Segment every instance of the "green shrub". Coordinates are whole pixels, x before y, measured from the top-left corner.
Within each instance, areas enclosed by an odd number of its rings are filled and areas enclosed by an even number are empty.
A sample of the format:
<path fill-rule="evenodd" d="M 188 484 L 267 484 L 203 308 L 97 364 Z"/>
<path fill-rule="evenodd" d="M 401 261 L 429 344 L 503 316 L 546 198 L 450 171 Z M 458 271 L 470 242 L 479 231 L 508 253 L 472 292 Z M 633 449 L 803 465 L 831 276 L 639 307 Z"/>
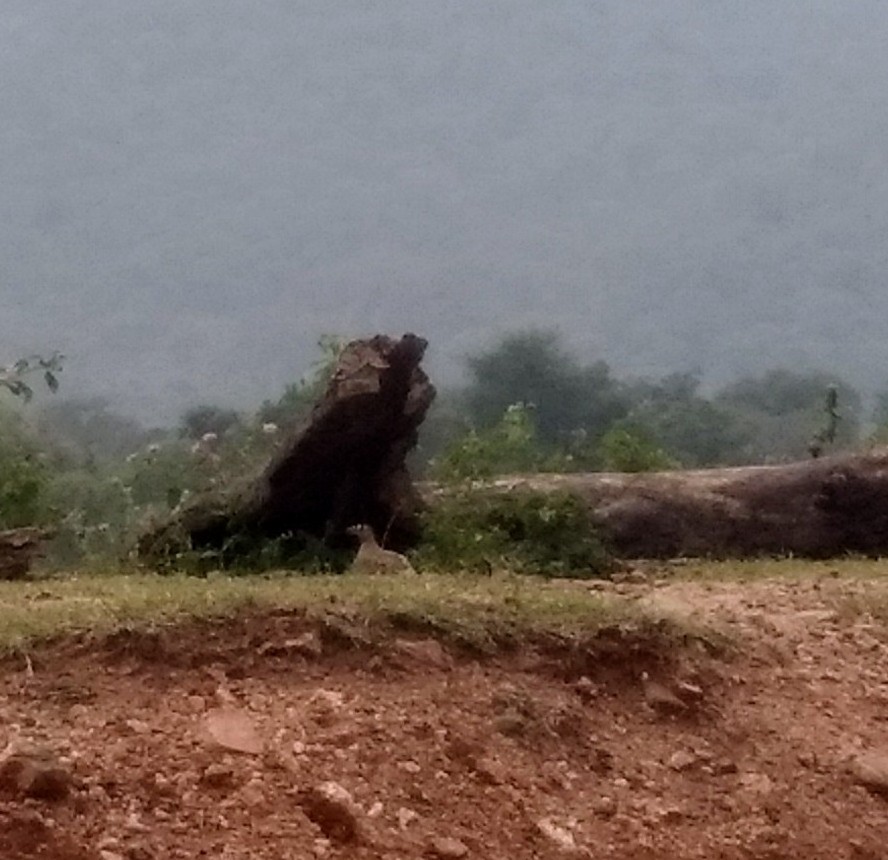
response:
<path fill-rule="evenodd" d="M 532 409 L 524 404 L 520 403 L 509 406 L 498 423 L 491 428 L 481 431 L 472 430 L 449 446 L 432 464 L 430 472 L 432 478 L 441 481 L 482 480 L 499 474 L 538 471 L 546 458 L 539 444 Z"/>
<path fill-rule="evenodd" d="M 424 514 L 421 543 L 412 555 L 417 567 L 451 570 L 488 571 L 495 567 L 505 567 L 517 572 L 580 578 L 603 576 L 611 569 L 612 559 L 601 536 L 591 523 L 582 502 L 573 494 L 517 492 L 507 494 L 456 490 L 441 498 Z"/>
<path fill-rule="evenodd" d="M 0 414 L 0 529 L 14 528 L 45 523 L 47 514 L 46 504 L 47 468 L 44 458 L 31 436 L 25 423 L 18 414 L 4 409 Z"/>
<path fill-rule="evenodd" d="M 616 426 L 604 434 L 599 444 L 599 456 L 605 470 L 628 473 L 649 472 L 675 468 L 676 464 L 642 429 Z"/>

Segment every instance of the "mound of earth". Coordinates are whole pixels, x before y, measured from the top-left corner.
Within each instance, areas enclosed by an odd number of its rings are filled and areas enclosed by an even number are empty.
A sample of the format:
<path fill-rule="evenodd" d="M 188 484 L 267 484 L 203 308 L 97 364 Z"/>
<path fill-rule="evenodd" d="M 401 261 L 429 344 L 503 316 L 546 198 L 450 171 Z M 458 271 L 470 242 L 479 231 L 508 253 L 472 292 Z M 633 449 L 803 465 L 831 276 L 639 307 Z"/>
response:
<path fill-rule="evenodd" d="M 529 649 L 484 658 L 460 653 L 429 638 L 392 639 L 382 647 L 366 646 L 295 616 L 257 616 L 224 626 L 201 624 L 152 635 L 121 634 L 99 643 L 67 642 L 31 654 L 31 667 L 9 658 L 0 681 L 0 748 L 28 743 L 52 750 L 71 777 L 70 793 L 58 801 L 30 798 L 0 780 L 0 856 L 5 860 L 165 860 L 169 858 L 503 858 L 884 858 L 888 800 L 851 774 L 854 757 L 888 745 L 888 650 L 883 629 L 858 611 L 842 611 L 861 595 L 838 580 L 794 584 L 623 586 L 628 596 L 720 620 L 743 644 L 730 657 L 689 650 L 672 661 L 598 659 L 594 650 L 572 655 Z"/>

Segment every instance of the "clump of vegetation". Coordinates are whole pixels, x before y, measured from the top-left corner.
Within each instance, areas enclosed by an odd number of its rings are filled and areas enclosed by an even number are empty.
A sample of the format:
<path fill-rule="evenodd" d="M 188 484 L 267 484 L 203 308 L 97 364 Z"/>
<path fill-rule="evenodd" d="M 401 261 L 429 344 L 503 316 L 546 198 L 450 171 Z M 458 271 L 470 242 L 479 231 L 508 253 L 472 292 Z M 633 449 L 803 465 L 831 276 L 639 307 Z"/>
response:
<path fill-rule="evenodd" d="M 504 494 L 492 492 L 487 494 L 456 489 L 441 498 L 423 517 L 423 537 L 412 558 L 419 569 L 458 570 L 485 572 L 498 568 L 553 577 L 592 578 L 606 575 L 613 568 L 613 560 L 602 536 L 590 521 L 582 502 L 570 493 L 536 493 L 520 491 Z"/>
<path fill-rule="evenodd" d="M 232 576 L 247 575 L 267 571 L 295 571 L 302 575 L 340 574 L 345 572 L 354 554 L 350 551 L 327 546 L 320 538 L 300 532 L 285 534 L 275 538 L 262 539 L 240 535 L 232 535 L 219 550 L 183 550 L 156 564 L 158 571 L 164 573 L 181 573 L 203 577 L 214 572 L 223 572 Z"/>
<path fill-rule="evenodd" d="M 661 449 L 643 429 L 626 426 L 615 426 L 602 437 L 599 447 L 603 468 L 609 471 L 635 473 L 666 470 L 676 467 L 676 462 Z"/>
<path fill-rule="evenodd" d="M 49 478 L 47 466 L 39 451 L 27 434 L 27 429 L 18 414 L 4 408 L 0 413 L 0 529 L 6 529 L 39 524 L 44 522 L 47 516 L 46 491 Z"/>
<path fill-rule="evenodd" d="M 827 390 L 825 405 L 825 424 L 813 437 L 809 445 L 809 452 L 814 459 L 818 458 L 822 453 L 825 446 L 835 444 L 840 418 L 838 411 L 838 386 L 830 385 Z"/>
<path fill-rule="evenodd" d="M 14 528 L 42 523 L 47 519 L 46 493 L 48 474 L 46 463 L 20 415 L 12 410 L 4 408 L 0 415 L 0 529 Z M 58 387 L 57 374 L 61 371 L 63 358 L 59 353 L 46 358 L 35 356 L 21 359 L 10 367 L 0 367 L 0 387 L 26 402 L 32 398 L 34 392 L 29 380 L 32 375 L 39 373 L 50 390 L 54 392 Z"/>
<path fill-rule="evenodd" d="M 432 465 L 431 477 L 440 481 L 483 480 L 498 474 L 538 471 L 545 458 L 540 446 L 531 407 L 523 403 L 509 405 L 496 425 L 481 431 L 472 430 L 454 441 Z"/>

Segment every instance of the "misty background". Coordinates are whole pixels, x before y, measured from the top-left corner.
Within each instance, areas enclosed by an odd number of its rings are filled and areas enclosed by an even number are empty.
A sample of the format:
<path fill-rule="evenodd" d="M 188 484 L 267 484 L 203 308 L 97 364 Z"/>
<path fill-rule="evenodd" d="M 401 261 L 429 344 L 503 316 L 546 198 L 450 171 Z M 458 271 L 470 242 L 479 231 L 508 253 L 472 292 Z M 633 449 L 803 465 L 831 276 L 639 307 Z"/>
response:
<path fill-rule="evenodd" d="M 319 335 L 417 332 L 431 340 L 427 366 L 435 382 L 459 381 L 464 357 L 511 331 L 541 326 L 559 330 L 566 345 L 584 362 L 607 361 L 617 373 L 650 376 L 697 370 L 712 387 L 778 366 L 833 371 L 868 393 L 887 382 L 888 165 L 886 92 L 888 5 L 876 0 L 672 0 L 444 3 L 409 0 L 319 2 L 155 0 L 145 5 L 108 0 L 6 0 L 0 32 L 0 244 L 2 361 L 57 349 L 69 356 L 62 380 L 66 396 L 105 395 L 116 408 L 145 422 L 172 422 L 194 402 L 253 409 L 307 370 Z"/>

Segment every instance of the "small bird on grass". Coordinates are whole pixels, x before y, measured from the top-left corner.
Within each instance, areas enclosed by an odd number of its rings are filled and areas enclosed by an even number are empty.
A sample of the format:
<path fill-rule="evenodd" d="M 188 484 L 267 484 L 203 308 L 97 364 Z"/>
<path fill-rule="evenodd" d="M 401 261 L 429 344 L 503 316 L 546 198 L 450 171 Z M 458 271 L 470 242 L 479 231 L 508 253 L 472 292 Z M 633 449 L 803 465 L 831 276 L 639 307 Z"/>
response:
<path fill-rule="evenodd" d="M 406 557 L 396 552 L 384 549 L 378 543 L 371 525 L 359 524 L 346 529 L 347 533 L 358 538 L 360 542 L 359 548 L 350 568 L 350 572 L 370 575 L 383 574 L 417 573 Z"/>

